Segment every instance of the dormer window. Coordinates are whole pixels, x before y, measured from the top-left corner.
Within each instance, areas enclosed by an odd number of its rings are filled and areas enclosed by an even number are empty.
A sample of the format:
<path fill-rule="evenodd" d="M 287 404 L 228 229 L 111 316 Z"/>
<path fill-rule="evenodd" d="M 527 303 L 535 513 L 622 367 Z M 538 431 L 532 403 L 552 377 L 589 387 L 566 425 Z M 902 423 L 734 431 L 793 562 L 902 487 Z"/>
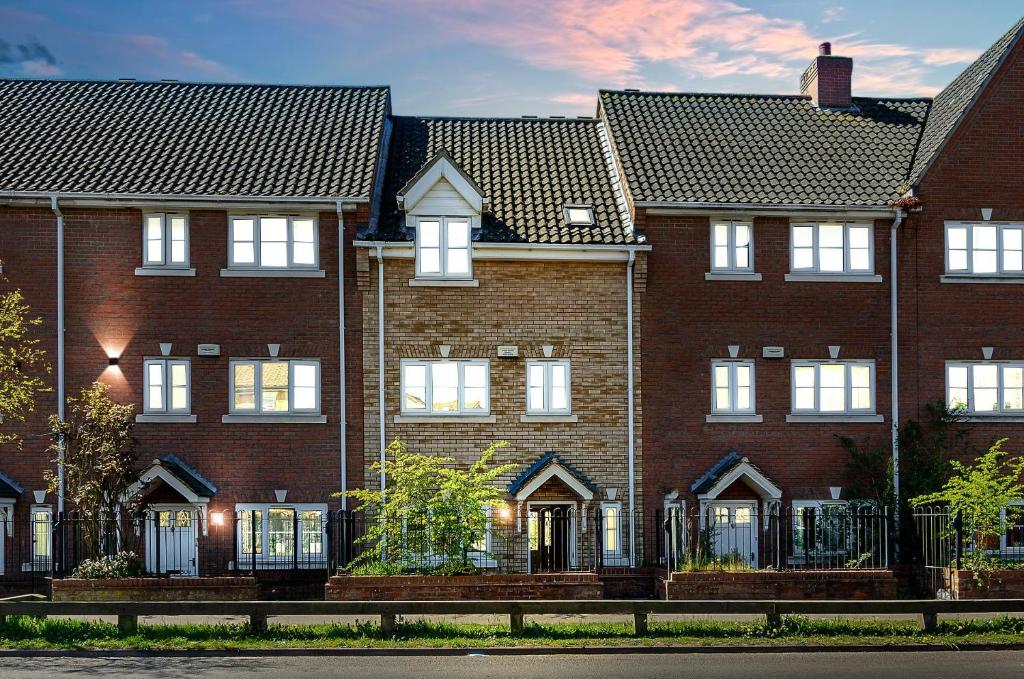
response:
<path fill-rule="evenodd" d="M 469 217 L 419 217 L 416 230 L 416 277 L 435 278 L 468 279 L 472 276 L 471 261 L 471 223 Z"/>
<path fill-rule="evenodd" d="M 569 205 L 565 207 L 565 213 L 567 224 L 573 226 L 593 226 L 595 222 L 594 211 L 591 206 L 575 205 Z"/>

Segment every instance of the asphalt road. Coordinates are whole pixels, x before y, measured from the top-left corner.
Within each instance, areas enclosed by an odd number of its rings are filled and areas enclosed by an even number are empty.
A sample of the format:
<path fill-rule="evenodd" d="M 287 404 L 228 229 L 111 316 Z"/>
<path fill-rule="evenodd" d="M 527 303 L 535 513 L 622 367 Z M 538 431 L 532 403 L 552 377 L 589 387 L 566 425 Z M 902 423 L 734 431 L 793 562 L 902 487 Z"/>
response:
<path fill-rule="evenodd" d="M 231 679 L 247 677 L 283 679 L 293 677 L 369 677 L 373 679 L 421 677 L 488 679 L 492 678 L 619 677 L 696 677 L 711 679 L 722 677 L 755 677 L 762 679 L 782 677 L 843 679 L 857 677 L 924 677 L 928 679 L 975 677 L 1024 677 L 1024 651 L 964 652 L 945 651 L 902 653 L 837 653 L 538 655 L 354 657 L 350 656 L 248 657 L 244 656 L 89 658 L 50 657 L 0 658 L 0 679 L 12 679 L 48 677 L 189 678 Z"/>

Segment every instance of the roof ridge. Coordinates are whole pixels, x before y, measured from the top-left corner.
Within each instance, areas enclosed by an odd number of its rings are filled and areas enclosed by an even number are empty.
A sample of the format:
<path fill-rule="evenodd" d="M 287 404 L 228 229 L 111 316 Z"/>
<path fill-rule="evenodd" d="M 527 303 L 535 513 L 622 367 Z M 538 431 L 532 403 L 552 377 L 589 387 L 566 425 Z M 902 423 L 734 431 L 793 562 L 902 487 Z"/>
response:
<path fill-rule="evenodd" d="M 231 87 L 290 89 L 351 90 L 386 90 L 390 93 L 391 85 L 341 85 L 298 83 L 229 82 L 221 81 L 202 81 L 167 79 L 152 80 L 148 79 L 115 79 L 17 77 L 0 76 L 0 83 L 8 82 L 41 83 L 96 84 L 111 84 L 127 86 L 140 85 Z"/>
<path fill-rule="evenodd" d="M 598 94 L 615 94 L 649 96 L 705 97 L 726 98 L 790 99 L 801 100 L 811 100 L 810 95 L 773 93 L 706 92 L 663 91 L 616 90 L 601 89 Z M 931 101 L 932 97 L 868 96 L 852 96 L 853 101 L 883 101 L 906 102 Z"/>

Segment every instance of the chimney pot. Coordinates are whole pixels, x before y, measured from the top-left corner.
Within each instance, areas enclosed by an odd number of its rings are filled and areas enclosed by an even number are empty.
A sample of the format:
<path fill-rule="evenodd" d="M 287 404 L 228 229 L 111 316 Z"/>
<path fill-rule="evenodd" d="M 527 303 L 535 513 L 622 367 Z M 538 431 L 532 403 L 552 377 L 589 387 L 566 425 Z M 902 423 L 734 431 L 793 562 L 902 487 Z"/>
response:
<path fill-rule="evenodd" d="M 819 45 L 819 50 L 818 52 L 820 56 L 827 56 L 831 55 L 831 43 L 827 41 L 823 42 Z"/>

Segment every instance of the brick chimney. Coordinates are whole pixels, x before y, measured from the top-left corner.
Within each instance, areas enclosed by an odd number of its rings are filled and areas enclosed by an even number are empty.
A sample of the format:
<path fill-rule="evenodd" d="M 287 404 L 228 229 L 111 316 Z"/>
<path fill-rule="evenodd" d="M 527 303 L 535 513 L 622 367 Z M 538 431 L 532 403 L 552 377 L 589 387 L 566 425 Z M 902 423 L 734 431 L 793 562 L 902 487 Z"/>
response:
<path fill-rule="evenodd" d="M 831 56 L 831 43 L 825 42 L 819 45 L 819 54 L 803 73 L 800 83 L 801 94 L 810 96 L 818 107 L 833 109 L 848 109 L 852 107 L 852 80 L 853 59 L 846 57 Z"/>

